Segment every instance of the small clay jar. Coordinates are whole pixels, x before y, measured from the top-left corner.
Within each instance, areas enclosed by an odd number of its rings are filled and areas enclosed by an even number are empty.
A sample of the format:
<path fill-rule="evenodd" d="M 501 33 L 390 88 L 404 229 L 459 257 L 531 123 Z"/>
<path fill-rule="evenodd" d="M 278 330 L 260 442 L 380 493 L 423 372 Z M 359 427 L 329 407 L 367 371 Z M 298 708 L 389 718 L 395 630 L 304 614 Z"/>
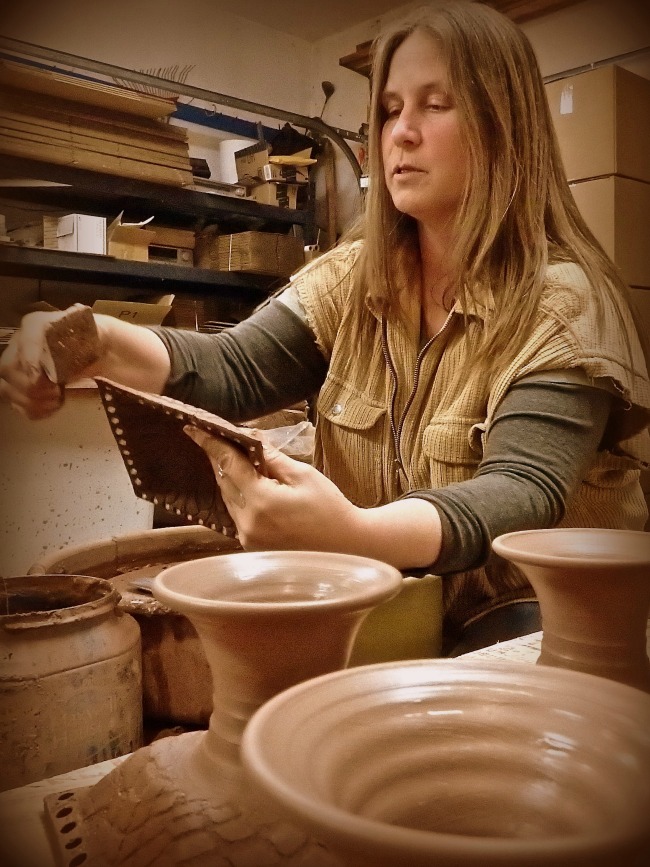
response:
<path fill-rule="evenodd" d="M 0 766 L 3 770 L 0 789 L 9 789 L 131 752 L 142 744 L 142 715 L 140 630 L 134 618 L 118 609 L 119 595 L 107 580 L 75 575 L 11 576 L 0 581 Z"/>

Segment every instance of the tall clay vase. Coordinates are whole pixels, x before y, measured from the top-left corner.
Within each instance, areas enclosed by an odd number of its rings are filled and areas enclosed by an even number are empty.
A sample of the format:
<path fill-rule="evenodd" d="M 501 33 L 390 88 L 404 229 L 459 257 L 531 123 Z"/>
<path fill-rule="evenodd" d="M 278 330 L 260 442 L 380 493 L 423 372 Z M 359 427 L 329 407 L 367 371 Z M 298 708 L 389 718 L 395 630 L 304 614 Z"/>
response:
<path fill-rule="evenodd" d="M 213 710 L 207 731 L 192 732 L 158 740 L 133 754 L 93 787 L 75 793 L 61 792 L 45 801 L 64 863 L 103 865 L 133 867 L 221 864 L 261 867 L 268 864 L 336 865 L 337 861 L 319 844 L 275 814 L 272 808 L 250 789 L 240 761 L 240 740 L 250 716 L 268 699 L 291 685 L 346 666 L 357 630 L 369 609 L 399 593 L 402 577 L 396 569 L 377 561 L 349 555 L 309 552 L 240 552 L 176 564 L 163 571 L 154 581 L 154 595 L 165 605 L 189 618 L 203 643 L 213 679 Z"/>
<path fill-rule="evenodd" d="M 495 552 L 519 567 L 529 580 L 539 600 L 543 633 L 539 663 L 587 672 L 650 691 L 650 664 L 647 653 L 646 635 L 650 604 L 650 534 L 644 532 L 609 529 L 558 528 L 508 533 L 492 541 Z"/>

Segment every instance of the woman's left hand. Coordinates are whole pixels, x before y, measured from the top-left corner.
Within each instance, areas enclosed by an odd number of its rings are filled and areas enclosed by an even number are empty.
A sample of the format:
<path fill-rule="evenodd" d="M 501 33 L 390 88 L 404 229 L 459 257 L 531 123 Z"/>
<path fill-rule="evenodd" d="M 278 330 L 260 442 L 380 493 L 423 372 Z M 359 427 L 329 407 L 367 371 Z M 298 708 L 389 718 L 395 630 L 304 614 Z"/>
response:
<path fill-rule="evenodd" d="M 206 453 L 210 461 L 225 504 L 236 526 L 241 544 L 247 550 L 281 549 L 353 552 L 360 546 L 358 520 L 362 511 L 348 500 L 332 482 L 312 466 L 293 459 L 272 447 L 264 447 L 267 476 L 261 475 L 242 451 L 222 438 L 213 436 L 197 428 L 189 426 L 184 430 Z"/>

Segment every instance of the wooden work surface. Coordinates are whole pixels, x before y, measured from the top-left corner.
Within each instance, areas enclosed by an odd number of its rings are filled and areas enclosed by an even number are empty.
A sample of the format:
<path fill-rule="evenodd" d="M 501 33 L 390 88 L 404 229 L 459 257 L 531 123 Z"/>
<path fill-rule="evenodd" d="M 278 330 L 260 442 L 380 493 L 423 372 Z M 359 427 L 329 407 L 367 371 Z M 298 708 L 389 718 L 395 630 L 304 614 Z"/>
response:
<path fill-rule="evenodd" d="M 121 757 L 0 793 L 0 863 L 5 867 L 52 867 L 56 864 L 46 828 L 43 799 L 48 795 L 93 785 L 127 757 Z M 539 656 L 542 633 L 538 632 L 523 637 L 503 642 L 466 654 L 458 659 L 500 659 L 534 664 Z M 650 650 L 650 624 L 648 634 Z"/>

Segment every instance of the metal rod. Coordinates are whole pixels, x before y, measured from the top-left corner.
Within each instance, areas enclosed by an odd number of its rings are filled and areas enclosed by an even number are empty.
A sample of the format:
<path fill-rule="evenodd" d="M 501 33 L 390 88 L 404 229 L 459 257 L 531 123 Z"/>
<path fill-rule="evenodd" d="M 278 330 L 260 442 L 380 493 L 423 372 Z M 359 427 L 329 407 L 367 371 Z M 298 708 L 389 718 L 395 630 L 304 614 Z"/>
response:
<path fill-rule="evenodd" d="M 600 67 L 630 60 L 650 53 L 650 46 L 642 48 L 590 63 L 585 65 L 547 76 L 543 78 L 544 83 L 548 83 L 595 69 Z"/>
<path fill-rule="evenodd" d="M 342 151 L 350 163 L 358 179 L 362 174 L 357 158 L 345 140 L 365 141 L 361 135 L 350 131 L 333 128 L 317 117 L 309 117 L 274 107 L 239 98 L 132 70 L 4 36 L 0 36 L 0 49 L 82 69 L 114 78 L 118 78 L 171 91 L 181 95 L 215 104 L 227 106 L 251 113 L 279 119 L 310 130 L 318 135 L 331 139 Z"/>

